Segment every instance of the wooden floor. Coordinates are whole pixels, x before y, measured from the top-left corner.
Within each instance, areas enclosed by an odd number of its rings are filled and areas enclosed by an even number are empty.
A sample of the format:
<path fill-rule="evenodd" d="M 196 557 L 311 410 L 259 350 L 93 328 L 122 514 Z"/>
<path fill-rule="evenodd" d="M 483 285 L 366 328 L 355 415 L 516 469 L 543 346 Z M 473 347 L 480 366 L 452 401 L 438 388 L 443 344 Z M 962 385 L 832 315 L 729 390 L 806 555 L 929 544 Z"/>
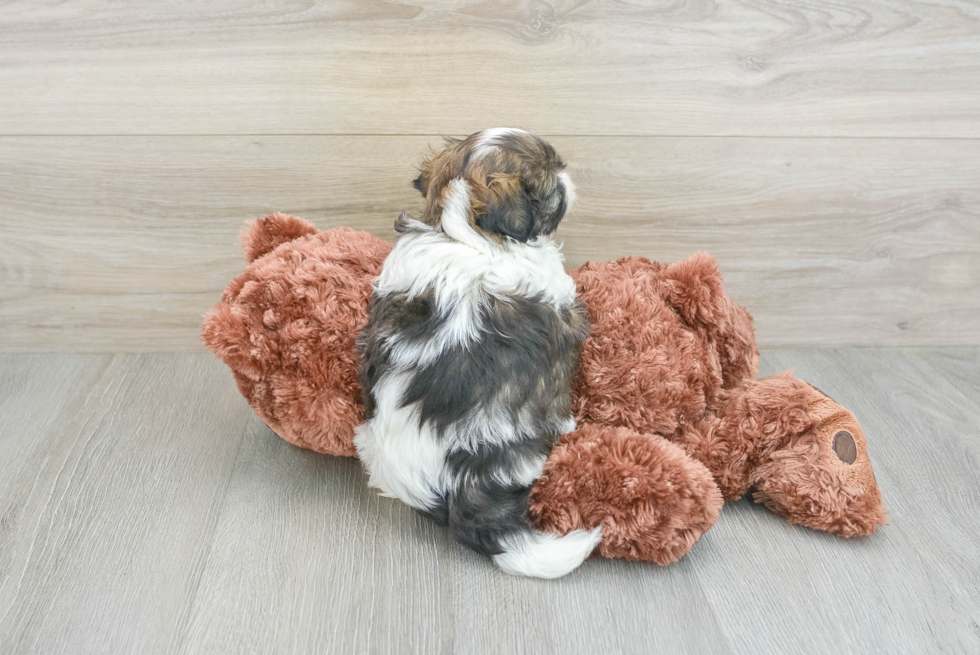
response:
<path fill-rule="evenodd" d="M 788 524 L 758 506 L 743 501 L 726 506 L 718 523 L 681 562 L 668 567 L 593 559 L 565 579 L 549 582 L 508 577 L 451 541 L 445 530 L 369 490 L 356 460 L 322 456 L 288 446 L 255 418 L 235 388 L 228 370 L 204 354 L 10 355 L 0 356 L 0 653 L 477 653 L 980 653 L 980 349 L 769 350 L 762 354 L 763 375 L 791 368 L 854 411 L 870 438 L 869 451 L 893 522 L 871 538 L 847 541 Z"/>

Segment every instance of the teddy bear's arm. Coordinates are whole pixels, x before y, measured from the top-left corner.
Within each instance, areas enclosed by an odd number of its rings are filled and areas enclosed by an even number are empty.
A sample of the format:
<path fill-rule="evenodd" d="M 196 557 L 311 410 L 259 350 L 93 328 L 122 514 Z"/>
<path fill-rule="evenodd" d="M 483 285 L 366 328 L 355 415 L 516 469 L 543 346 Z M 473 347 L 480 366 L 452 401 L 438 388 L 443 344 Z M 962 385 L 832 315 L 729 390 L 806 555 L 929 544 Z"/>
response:
<path fill-rule="evenodd" d="M 549 456 L 542 475 L 532 489 L 529 500 L 529 515 L 539 530 L 564 534 L 576 529 L 602 528 L 602 539 L 596 551 L 604 557 L 653 561 L 663 566 L 678 561 L 716 521 L 723 503 L 722 497 L 707 468 L 687 455 L 681 448 L 664 439 L 638 433 L 629 429 L 584 425 L 574 432 L 565 435 Z"/>

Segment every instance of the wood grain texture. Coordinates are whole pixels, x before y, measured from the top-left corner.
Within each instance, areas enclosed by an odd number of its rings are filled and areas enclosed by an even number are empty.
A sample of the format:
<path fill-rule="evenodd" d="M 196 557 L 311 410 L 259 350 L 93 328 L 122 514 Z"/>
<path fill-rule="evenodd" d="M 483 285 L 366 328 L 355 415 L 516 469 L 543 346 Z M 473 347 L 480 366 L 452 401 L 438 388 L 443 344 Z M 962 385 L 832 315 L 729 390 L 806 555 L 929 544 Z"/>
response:
<path fill-rule="evenodd" d="M 559 231 L 571 266 L 633 254 L 671 262 L 703 248 L 718 258 L 731 295 L 755 315 L 760 343 L 769 346 L 820 344 L 970 344 L 980 340 L 980 141 L 804 139 L 558 137 L 552 140 L 568 161 L 581 198 Z M 346 224 L 391 239 L 393 221 L 402 207 L 417 208 L 418 199 L 408 183 L 420 156 L 438 137 L 0 137 L 0 350 L 117 351 L 196 350 L 201 315 L 218 299 L 225 284 L 245 267 L 236 239 L 246 220 L 277 209 L 309 218 L 322 229 Z"/>
<path fill-rule="evenodd" d="M 445 530 L 397 501 L 380 497 L 368 488 L 356 460 L 325 457 L 289 446 L 255 419 L 246 437 L 196 600 L 184 653 L 248 652 L 461 653 L 502 652 L 514 653 L 631 652 L 635 645 L 652 641 L 668 652 L 729 652 L 703 595 L 682 568 L 631 567 L 623 562 L 589 561 L 578 575 L 554 583 L 508 577 L 498 572 L 489 561 L 455 544 Z M 680 620 L 699 622 L 700 630 L 687 632 L 674 629 Z"/>
<path fill-rule="evenodd" d="M 87 653 L 160 652 L 174 644 L 186 621 L 250 411 L 222 366 L 202 356 L 157 355 L 150 357 L 120 355 L 47 358 L 7 356 L 0 360 L 0 553 L 0 653 Z"/>
<path fill-rule="evenodd" d="M 869 436 L 869 450 L 892 523 L 868 539 L 844 540 L 795 526 L 744 500 L 726 505 L 717 524 L 684 559 L 671 567 L 591 559 L 569 577 L 552 582 L 513 578 L 497 572 L 488 560 L 456 545 L 444 529 L 369 489 L 356 461 L 319 455 L 287 445 L 255 418 L 237 395 L 229 373 L 206 356 L 0 355 L 0 651 L 14 653 L 413 653 L 724 653 L 762 655 L 786 653 L 973 653 L 980 647 L 980 526 L 980 483 L 977 479 L 979 407 L 965 398 L 978 387 L 953 383 L 936 368 L 966 370 L 980 355 L 975 349 L 845 349 L 762 351 L 763 375 L 791 367 L 855 412 Z"/>
<path fill-rule="evenodd" d="M 949 386 L 954 387 L 965 400 L 975 405 L 980 404 L 980 351 L 969 349 L 947 348 L 934 348 L 919 351 L 932 369 L 941 374 Z"/>
<path fill-rule="evenodd" d="M 980 137 L 980 7 L 959 0 L 815 2 L 593 2 L 578 0 L 445 0 L 421 3 L 350 0 L 339 2 L 244 2 L 233 0 L 173 5 L 87 0 L 67 3 L 6 2 L 0 20 L 0 124 L 1 134 L 325 134 L 329 133 L 418 134 L 468 133 L 492 125 L 519 125 L 546 134 Z"/>

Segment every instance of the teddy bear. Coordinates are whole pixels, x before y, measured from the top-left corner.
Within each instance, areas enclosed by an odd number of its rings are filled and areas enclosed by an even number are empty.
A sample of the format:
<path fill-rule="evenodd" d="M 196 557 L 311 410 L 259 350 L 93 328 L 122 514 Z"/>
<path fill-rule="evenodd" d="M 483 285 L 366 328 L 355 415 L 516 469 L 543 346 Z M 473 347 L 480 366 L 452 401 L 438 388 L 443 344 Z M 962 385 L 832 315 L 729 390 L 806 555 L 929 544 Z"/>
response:
<path fill-rule="evenodd" d="M 700 253 L 667 266 L 638 256 L 587 264 L 570 272 L 591 324 L 572 397 L 577 429 L 560 438 L 530 494 L 528 518 L 538 530 L 560 534 L 603 526 L 596 555 L 669 564 L 685 555 L 718 518 L 723 503 L 746 495 L 793 523 L 845 537 L 870 535 L 888 519 L 868 456 L 866 437 L 854 415 L 821 391 L 787 373 L 757 379 L 758 354 L 751 315 L 727 296 L 717 264 L 708 254 Z M 206 346 L 231 369 L 240 390 L 258 416 L 279 436 L 297 446 L 336 456 L 355 456 L 354 429 L 364 418 L 355 338 L 365 324 L 372 285 L 392 244 L 346 226 L 321 232 L 305 220 L 276 212 L 251 224 L 242 238 L 248 268 L 228 284 L 219 303 L 206 315 L 201 333 Z"/>

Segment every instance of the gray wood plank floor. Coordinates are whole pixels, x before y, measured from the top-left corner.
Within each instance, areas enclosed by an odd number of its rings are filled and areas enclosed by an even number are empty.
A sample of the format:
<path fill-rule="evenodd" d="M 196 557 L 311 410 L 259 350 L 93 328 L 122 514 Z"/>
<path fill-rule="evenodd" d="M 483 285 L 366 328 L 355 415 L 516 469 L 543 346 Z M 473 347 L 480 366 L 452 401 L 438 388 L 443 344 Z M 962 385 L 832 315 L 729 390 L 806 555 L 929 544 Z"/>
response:
<path fill-rule="evenodd" d="M 872 461 L 893 523 L 867 540 L 843 540 L 791 525 L 744 500 L 726 507 L 716 527 L 681 562 L 669 567 L 594 559 L 563 580 L 548 582 L 507 577 L 482 558 L 454 544 L 444 530 L 367 488 L 357 462 L 301 451 L 280 440 L 250 412 L 225 368 L 205 355 L 0 355 L 0 653 L 433 653 L 638 653 L 980 652 L 980 348 L 920 349 L 775 350 L 762 353 L 762 375 L 791 368 L 855 412 L 869 436 Z"/>

